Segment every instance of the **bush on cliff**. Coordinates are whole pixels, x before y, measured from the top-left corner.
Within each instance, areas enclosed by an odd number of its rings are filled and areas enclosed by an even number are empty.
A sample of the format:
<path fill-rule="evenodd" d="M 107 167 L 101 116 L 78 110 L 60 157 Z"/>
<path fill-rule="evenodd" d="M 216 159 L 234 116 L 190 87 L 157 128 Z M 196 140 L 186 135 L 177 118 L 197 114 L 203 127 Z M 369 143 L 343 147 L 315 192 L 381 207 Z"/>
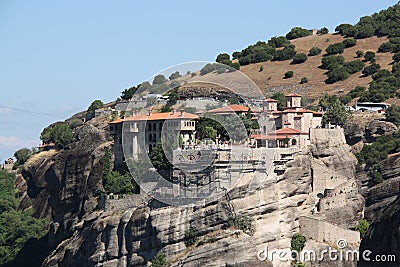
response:
<path fill-rule="evenodd" d="M 0 266 L 14 259 L 26 242 L 30 239 L 39 239 L 46 234 L 45 228 L 48 223 L 47 219 L 38 219 L 33 217 L 32 210 L 19 211 L 17 209 L 19 200 L 15 197 L 17 193 L 14 186 L 15 175 L 6 172 L 0 169 Z"/>

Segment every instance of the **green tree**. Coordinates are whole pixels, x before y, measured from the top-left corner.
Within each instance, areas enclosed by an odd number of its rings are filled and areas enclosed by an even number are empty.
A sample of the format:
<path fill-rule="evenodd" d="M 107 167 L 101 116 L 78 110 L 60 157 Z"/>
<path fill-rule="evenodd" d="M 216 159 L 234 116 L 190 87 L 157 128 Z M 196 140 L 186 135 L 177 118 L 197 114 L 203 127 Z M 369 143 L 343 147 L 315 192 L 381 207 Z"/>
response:
<path fill-rule="evenodd" d="M 349 114 L 342 103 L 341 103 L 337 97 L 336 97 L 334 101 L 327 109 L 323 116 L 322 123 L 323 125 L 327 125 L 329 123 L 335 125 L 343 126 L 347 120 L 349 116 Z"/>
<path fill-rule="evenodd" d="M 322 28 L 316 32 L 318 33 L 316 34 L 322 35 L 330 33 L 329 32 L 328 28 L 324 27 Z"/>
<path fill-rule="evenodd" d="M 354 25 L 348 24 L 341 24 L 339 25 L 335 28 L 335 32 L 338 32 L 340 34 L 345 35 L 345 32 L 354 27 L 352 26 Z"/>
<path fill-rule="evenodd" d="M 349 48 L 355 46 L 357 43 L 358 42 L 354 39 L 346 39 L 342 41 L 342 44 L 346 47 L 344 48 Z"/>
<path fill-rule="evenodd" d="M 16 190 L 14 189 L 15 175 L 2 170 L 0 170 L 0 248 L 0 265 L 2 265 L 13 260 L 17 255 L 21 249 L 29 239 L 41 239 L 47 232 L 45 229 L 49 222 L 45 219 L 37 219 L 33 217 L 33 213 L 31 209 L 20 211 L 17 210 L 18 200 L 15 195 Z"/>
<path fill-rule="evenodd" d="M 303 53 L 299 53 L 301 54 L 296 54 L 293 58 L 292 64 L 300 64 L 306 61 L 307 59 L 307 55 Z"/>
<path fill-rule="evenodd" d="M 309 30 L 299 27 L 295 27 L 291 29 L 289 33 L 286 34 L 286 38 L 289 40 L 291 40 L 307 36 L 311 35 L 311 32 Z"/>
<path fill-rule="evenodd" d="M 28 148 L 23 148 L 18 150 L 14 153 L 14 157 L 15 157 L 17 161 L 17 165 L 23 165 L 32 155 L 32 151 Z"/>
<path fill-rule="evenodd" d="M 375 31 L 374 27 L 371 25 L 366 25 L 362 26 L 360 25 L 355 26 L 356 30 L 355 38 L 359 39 L 368 38 L 373 36 Z"/>
<path fill-rule="evenodd" d="M 153 80 L 153 85 L 163 84 L 169 81 L 165 78 L 165 76 L 161 74 L 158 75 L 156 75 Z"/>
<path fill-rule="evenodd" d="M 274 61 L 282 61 L 292 59 L 296 54 L 295 47 L 292 45 L 291 45 L 277 51 L 276 52 L 273 58 Z"/>
<path fill-rule="evenodd" d="M 107 175 L 103 177 L 103 185 L 106 193 L 109 194 L 111 193 L 116 194 L 129 194 L 133 193 L 135 188 L 134 186 L 133 179 L 129 173 L 121 174 L 117 171 L 112 171 L 107 174 Z"/>
<path fill-rule="evenodd" d="M 152 261 L 152 267 L 166 267 L 168 266 L 168 262 L 165 254 L 161 252 L 160 252 L 156 254 L 156 255 Z"/>
<path fill-rule="evenodd" d="M 104 105 L 102 101 L 100 100 L 94 100 L 88 108 L 87 111 L 89 113 L 94 113 L 94 111 L 103 107 Z"/>
<path fill-rule="evenodd" d="M 343 65 L 347 72 L 351 74 L 353 74 L 355 73 L 363 70 L 365 65 L 361 60 L 356 60 L 349 62 L 345 62 Z"/>
<path fill-rule="evenodd" d="M 365 67 L 363 71 L 361 72 L 366 76 L 368 76 L 373 74 L 379 71 L 380 69 L 380 65 L 376 63 L 372 63 L 371 65 Z"/>
<path fill-rule="evenodd" d="M 127 100 L 131 99 L 136 92 L 138 88 L 139 87 L 133 86 L 127 89 L 124 89 L 121 93 L 121 99 Z"/>
<path fill-rule="evenodd" d="M 321 63 L 321 68 L 331 70 L 337 68 L 344 63 L 344 57 L 340 55 L 336 56 L 334 55 L 330 55 L 332 56 L 327 56 L 322 58 Z"/>
<path fill-rule="evenodd" d="M 393 48 L 394 48 L 392 44 L 389 42 L 386 42 L 382 43 L 378 49 L 378 52 L 383 53 L 392 52 Z"/>
<path fill-rule="evenodd" d="M 308 78 L 306 77 L 302 77 L 300 83 L 301 84 L 309 83 L 308 82 Z"/>
<path fill-rule="evenodd" d="M 337 43 L 329 45 L 326 49 L 326 53 L 329 55 L 331 55 L 343 53 L 344 49 L 345 49 L 345 45 L 342 43 Z"/>
<path fill-rule="evenodd" d="M 295 233 L 292 237 L 291 242 L 291 250 L 294 251 L 301 252 L 305 245 L 306 239 L 304 236 L 299 233 Z"/>
<path fill-rule="evenodd" d="M 392 57 L 393 61 L 398 62 L 400 62 L 400 52 L 395 53 Z"/>
<path fill-rule="evenodd" d="M 290 41 L 284 36 L 280 36 L 276 37 L 273 37 L 269 40 L 267 44 L 273 47 L 277 48 L 284 47 L 290 45 Z"/>
<path fill-rule="evenodd" d="M 189 247 L 193 245 L 197 242 L 199 238 L 199 234 L 197 229 L 192 227 L 191 227 L 185 231 L 184 240 L 184 242 L 186 247 Z"/>
<path fill-rule="evenodd" d="M 330 70 L 327 74 L 327 78 L 325 82 L 328 84 L 331 84 L 340 81 L 346 80 L 350 75 L 350 74 L 345 67 L 341 66 Z"/>
<path fill-rule="evenodd" d="M 364 52 L 360 50 L 357 50 L 356 52 L 356 56 L 357 58 L 361 58 L 364 54 Z"/>
<path fill-rule="evenodd" d="M 182 75 L 178 72 L 180 71 L 176 71 L 170 75 L 169 78 L 170 81 L 180 78 Z"/>
<path fill-rule="evenodd" d="M 277 106 L 278 110 L 282 111 L 285 108 L 286 104 L 286 99 L 284 94 L 280 92 L 278 92 L 274 93 L 271 97 L 273 99 L 277 100 Z"/>
<path fill-rule="evenodd" d="M 54 126 L 51 130 L 51 141 L 55 144 L 57 148 L 62 149 L 72 141 L 73 134 L 71 129 L 66 123 L 62 123 Z"/>
<path fill-rule="evenodd" d="M 375 53 L 372 51 L 368 51 L 366 52 L 364 57 L 365 61 L 370 61 L 374 59 L 375 57 Z"/>
<path fill-rule="evenodd" d="M 287 79 L 292 78 L 294 74 L 294 72 L 292 71 L 288 71 L 284 74 L 284 78 Z"/>
<path fill-rule="evenodd" d="M 314 56 L 319 55 L 322 51 L 322 49 L 318 47 L 312 47 L 309 51 L 309 56 Z"/>
<path fill-rule="evenodd" d="M 386 120 L 395 124 L 398 126 L 400 126 L 400 106 L 391 106 L 386 109 L 385 114 Z"/>
<path fill-rule="evenodd" d="M 364 237 L 368 230 L 370 225 L 367 220 L 363 219 L 361 219 L 358 223 L 356 227 L 356 228 L 360 233 L 362 238 L 363 237 Z"/>

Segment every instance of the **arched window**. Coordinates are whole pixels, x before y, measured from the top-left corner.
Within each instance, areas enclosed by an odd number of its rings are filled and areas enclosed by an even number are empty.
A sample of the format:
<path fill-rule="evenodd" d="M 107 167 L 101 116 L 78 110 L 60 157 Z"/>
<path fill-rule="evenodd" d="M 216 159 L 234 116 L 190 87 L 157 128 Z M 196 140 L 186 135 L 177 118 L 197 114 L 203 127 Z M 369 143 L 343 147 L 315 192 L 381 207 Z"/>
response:
<path fill-rule="evenodd" d="M 297 140 L 296 139 L 292 139 L 292 142 L 291 142 L 294 147 L 297 143 Z"/>

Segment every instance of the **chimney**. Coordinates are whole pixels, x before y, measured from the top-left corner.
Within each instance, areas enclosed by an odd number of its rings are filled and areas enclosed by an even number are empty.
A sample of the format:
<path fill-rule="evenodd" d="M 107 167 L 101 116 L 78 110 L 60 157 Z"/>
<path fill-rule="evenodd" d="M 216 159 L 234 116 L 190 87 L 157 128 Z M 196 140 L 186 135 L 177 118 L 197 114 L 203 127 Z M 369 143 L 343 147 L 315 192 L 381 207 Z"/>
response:
<path fill-rule="evenodd" d="M 172 110 L 172 114 L 174 115 L 176 111 L 176 110 L 175 106 Z"/>
<path fill-rule="evenodd" d="M 134 110 L 134 115 L 137 116 L 138 114 L 138 110 Z"/>
<path fill-rule="evenodd" d="M 184 111 L 182 109 L 180 112 L 180 116 L 184 117 L 182 116 L 184 116 Z"/>
<path fill-rule="evenodd" d="M 149 109 L 148 111 L 148 115 L 149 117 L 152 113 L 152 109 Z"/>

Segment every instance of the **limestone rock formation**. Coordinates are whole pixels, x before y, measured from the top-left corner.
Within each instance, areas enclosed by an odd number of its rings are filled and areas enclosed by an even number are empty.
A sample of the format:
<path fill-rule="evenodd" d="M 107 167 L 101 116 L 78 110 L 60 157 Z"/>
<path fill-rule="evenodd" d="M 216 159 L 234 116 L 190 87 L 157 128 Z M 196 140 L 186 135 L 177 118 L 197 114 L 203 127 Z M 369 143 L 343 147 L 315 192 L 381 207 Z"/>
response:
<path fill-rule="evenodd" d="M 104 155 L 103 147 L 111 145 L 106 140 L 106 132 L 95 127 L 89 124 L 85 124 L 76 131 L 71 144 L 68 149 L 58 152 L 54 152 L 48 157 L 41 157 L 39 152 L 37 159 L 26 166 L 28 168 L 22 173 L 27 182 L 27 190 L 21 204 L 21 208 L 27 205 L 32 204 L 36 217 L 48 217 L 53 223 L 50 234 L 53 239 L 52 243 L 55 245 L 59 242 L 72 234 L 75 226 L 85 214 L 92 212 L 97 206 L 97 196 L 98 192 L 103 191 L 102 182 L 103 163 Z"/>
<path fill-rule="evenodd" d="M 400 266 L 400 198 L 398 198 L 390 204 L 371 226 L 365 237 L 363 239 L 360 248 L 360 253 L 369 249 L 372 253 L 368 256 L 372 261 L 364 260 L 361 261 L 358 266 L 363 267 L 385 266 L 390 267 Z M 382 255 L 386 256 L 393 255 L 395 256 L 396 261 L 384 262 L 373 261 L 377 255 Z"/>

